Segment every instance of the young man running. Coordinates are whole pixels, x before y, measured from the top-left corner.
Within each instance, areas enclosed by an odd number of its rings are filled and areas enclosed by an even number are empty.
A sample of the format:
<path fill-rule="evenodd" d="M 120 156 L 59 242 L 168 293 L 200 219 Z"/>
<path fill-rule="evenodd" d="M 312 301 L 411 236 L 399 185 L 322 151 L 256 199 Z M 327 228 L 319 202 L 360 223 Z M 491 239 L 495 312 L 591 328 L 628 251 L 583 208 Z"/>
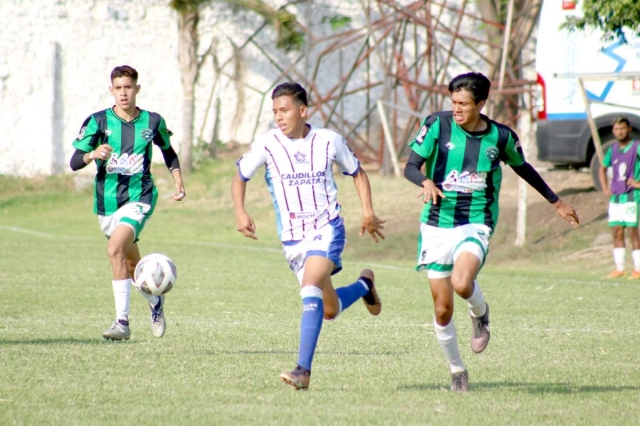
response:
<path fill-rule="evenodd" d="M 352 177 L 362 205 L 362 220 L 360 236 L 367 230 L 377 244 L 379 238 L 384 238 L 382 231 L 384 221 L 377 218 L 373 208 L 368 177 L 343 137 L 330 130 L 315 127 L 306 123 L 307 111 L 307 94 L 303 87 L 296 83 L 283 83 L 275 88 L 272 94 L 274 116 L 277 127 L 257 138 L 246 153 L 237 162 L 238 171 L 232 180 L 232 194 L 238 231 L 248 238 L 257 239 L 255 223 L 245 210 L 245 194 L 247 182 L 264 164 L 267 185 L 274 204 L 278 232 L 286 259 L 301 285 L 302 313 L 298 362 L 295 370 L 280 374 L 282 381 L 298 390 L 308 390 L 314 353 L 324 319 L 332 320 L 361 297 L 371 314 L 378 315 L 381 310 L 381 303 L 376 290 L 373 271 L 366 269 L 362 271 L 359 278 L 350 285 L 335 290 L 330 277 L 342 269 L 341 256 L 347 238 L 337 199 L 337 187 L 333 177 L 334 162 L 343 173 Z"/>
<path fill-rule="evenodd" d="M 113 107 L 93 114 L 86 119 L 73 145 L 76 149 L 70 161 L 70 168 L 75 171 L 83 168 L 92 162 L 96 162 L 96 171 L 94 193 L 94 211 L 98 216 L 101 229 L 108 240 L 107 252 L 112 269 L 112 286 L 115 300 L 116 320 L 102 334 L 105 339 L 126 340 L 130 338 L 129 320 L 130 294 L 133 274 L 140 257 L 137 242 L 146 223 L 153 213 L 158 194 L 151 174 L 152 144 L 160 147 L 166 164 L 175 182 L 174 200 L 180 201 L 186 196 L 178 158 L 170 143 L 171 132 L 167 129 L 164 119 L 158 114 L 140 109 L 136 106 L 136 97 L 140 90 L 137 70 L 125 64 L 112 69 L 110 91 L 116 103 Z M 163 312 L 164 296 L 155 296 L 140 292 L 148 301 L 151 313 L 151 326 L 154 337 L 162 337 L 167 329 Z"/>
<path fill-rule="evenodd" d="M 483 352 L 489 341 L 489 309 L 476 278 L 485 260 L 489 245 L 489 239 L 495 228 L 498 217 L 498 200 L 502 176 L 500 162 L 505 162 L 522 178 L 530 184 L 554 206 L 558 214 L 572 224 L 578 224 L 579 220 L 573 208 L 558 197 L 524 158 L 517 136 L 510 128 L 494 121 L 480 113 L 489 95 L 490 81 L 481 73 L 467 73 L 455 77 L 448 86 L 451 95 L 452 111 L 439 112 L 429 116 L 424 120 L 416 137 L 410 144 L 412 150 L 405 169 L 405 178 L 421 188 L 424 204 L 422 212 L 418 247 L 417 270 L 426 270 L 434 303 L 434 329 L 439 344 L 450 366 L 452 391 L 468 392 L 468 373 L 459 353 L 456 329 L 453 320 L 454 293 L 467 300 L 472 322 L 471 349 L 477 353 Z M 426 176 L 420 169 L 426 163 Z"/>

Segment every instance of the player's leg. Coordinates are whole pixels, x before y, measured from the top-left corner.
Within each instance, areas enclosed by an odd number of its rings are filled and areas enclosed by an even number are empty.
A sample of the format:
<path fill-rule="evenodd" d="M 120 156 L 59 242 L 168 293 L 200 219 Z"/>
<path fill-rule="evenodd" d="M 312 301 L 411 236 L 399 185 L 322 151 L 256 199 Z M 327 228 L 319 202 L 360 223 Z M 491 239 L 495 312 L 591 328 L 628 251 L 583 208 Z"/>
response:
<path fill-rule="evenodd" d="M 612 228 L 613 244 L 613 257 L 615 268 L 606 278 L 617 278 L 625 276 L 625 263 L 626 251 L 623 226 L 625 222 L 625 203 L 614 201 L 610 201 L 608 211 L 608 225 Z"/>
<path fill-rule="evenodd" d="M 380 299 L 375 288 L 373 271 L 366 269 L 361 272 L 359 277 L 354 283 L 335 289 L 331 284 L 323 286 L 325 312 L 324 319 L 333 321 L 342 311 L 347 309 L 358 300 L 362 298 L 370 312 L 375 315 L 379 314 L 381 309 Z M 311 238 L 307 255 L 311 253 L 327 257 L 335 265 L 331 275 L 338 273 L 342 268 L 341 257 L 346 241 L 346 233 L 342 218 L 338 217 L 320 230 Z"/>
<path fill-rule="evenodd" d="M 126 254 L 135 237 L 132 228 L 125 225 L 116 226 L 110 234 L 107 251 L 113 274 L 112 285 L 114 296 L 116 312 L 116 320 L 111 327 L 103 332 L 104 339 L 119 340 L 128 340 L 130 336 L 129 324 L 130 296 L 132 280 L 126 258 Z"/>
<path fill-rule="evenodd" d="M 444 229 L 432 226 L 421 224 L 418 244 L 417 263 L 417 270 L 426 270 L 429 279 L 434 306 L 434 330 L 439 345 L 448 362 L 451 375 L 451 391 L 468 391 L 468 378 L 466 368 L 461 358 L 458 345 L 456 328 L 453 320 L 454 300 L 454 291 L 451 282 L 451 275 L 453 267 L 453 251 L 456 232 L 455 229 Z"/>
<path fill-rule="evenodd" d="M 166 331 L 166 323 L 163 310 L 165 297 L 164 295 L 158 296 L 148 294 L 142 291 L 138 290 L 138 293 L 142 295 L 148 302 L 150 310 L 150 323 L 152 332 L 155 337 L 162 337 Z M 134 274 L 136 265 L 137 265 L 141 258 L 138 245 L 137 243 L 133 243 L 130 247 L 127 253 L 127 262 L 130 272 L 132 278 L 135 278 Z"/>
<path fill-rule="evenodd" d="M 611 274 L 609 274 L 608 278 L 615 278 L 622 277 L 626 275 L 625 270 L 626 246 L 624 236 L 624 228 L 621 226 L 612 226 L 613 242 L 613 257 L 614 261 L 615 269 Z"/>
<path fill-rule="evenodd" d="M 297 390 L 308 390 L 313 358 L 322 326 L 323 318 L 325 314 L 323 289 L 331 286 L 330 275 L 336 265 L 326 257 L 319 255 L 311 255 L 305 259 L 300 295 L 302 300 L 302 316 L 301 320 L 299 354 L 296 368 L 290 372 L 284 372 L 280 376 L 283 381 Z M 337 313 L 338 305 L 337 296 L 328 291 L 328 302 L 333 304 L 333 308 Z"/>
<path fill-rule="evenodd" d="M 640 279 L 640 234 L 637 226 L 632 226 L 627 228 L 627 232 L 631 241 L 631 245 L 632 249 L 631 254 L 634 267 L 630 279 Z"/>
<path fill-rule="evenodd" d="M 455 292 L 466 301 L 469 308 L 472 324 L 471 347 L 474 352 L 479 353 L 485 349 L 490 339 L 489 322 L 489 309 L 476 278 L 485 260 L 489 245 L 490 229 L 482 225 L 469 224 L 458 228 L 453 257 L 454 263 L 451 279 L 452 286 Z"/>
<path fill-rule="evenodd" d="M 454 291 L 447 273 L 443 273 L 436 271 L 428 271 L 431 290 L 434 306 L 434 330 L 439 345 L 444 355 L 448 362 L 452 381 L 451 390 L 464 392 L 468 390 L 468 377 L 466 369 L 460 355 L 457 339 L 457 332 L 453 318 L 454 304 Z"/>

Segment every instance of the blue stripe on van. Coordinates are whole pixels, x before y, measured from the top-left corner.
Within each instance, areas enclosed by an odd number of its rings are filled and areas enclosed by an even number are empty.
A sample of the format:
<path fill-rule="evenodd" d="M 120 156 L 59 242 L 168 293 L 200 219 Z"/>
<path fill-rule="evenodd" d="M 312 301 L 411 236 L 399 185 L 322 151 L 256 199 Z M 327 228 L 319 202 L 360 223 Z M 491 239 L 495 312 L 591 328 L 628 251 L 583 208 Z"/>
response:
<path fill-rule="evenodd" d="M 551 121 L 555 121 L 578 120 L 586 120 L 587 116 L 586 112 L 582 112 L 584 113 L 565 113 L 547 114 L 547 120 Z"/>

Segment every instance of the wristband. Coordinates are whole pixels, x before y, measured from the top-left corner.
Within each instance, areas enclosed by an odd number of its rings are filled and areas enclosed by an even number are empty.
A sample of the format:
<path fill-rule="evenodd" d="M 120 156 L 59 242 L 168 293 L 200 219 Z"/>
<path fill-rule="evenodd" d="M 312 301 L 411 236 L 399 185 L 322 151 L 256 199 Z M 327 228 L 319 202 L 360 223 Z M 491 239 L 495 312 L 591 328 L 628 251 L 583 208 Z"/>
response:
<path fill-rule="evenodd" d="M 91 160 L 95 160 L 94 155 L 94 151 L 91 151 L 90 154 L 90 158 Z"/>

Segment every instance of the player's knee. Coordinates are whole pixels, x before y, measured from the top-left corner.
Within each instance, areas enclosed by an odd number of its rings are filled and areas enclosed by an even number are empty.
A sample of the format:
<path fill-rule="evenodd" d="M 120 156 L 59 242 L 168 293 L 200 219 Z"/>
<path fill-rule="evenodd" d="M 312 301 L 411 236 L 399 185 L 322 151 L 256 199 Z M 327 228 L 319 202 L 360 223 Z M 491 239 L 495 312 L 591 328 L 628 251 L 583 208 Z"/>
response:
<path fill-rule="evenodd" d="M 125 260 L 126 258 L 126 254 L 124 250 L 121 246 L 114 244 L 109 244 L 107 250 L 107 252 L 109 259 L 114 260 Z"/>
<path fill-rule="evenodd" d="M 445 325 L 450 322 L 453 315 L 453 304 L 445 304 L 443 305 L 435 306 L 435 314 L 436 322 L 441 325 Z"/>
<path fill-rule="evenodd" d="M 339 308 L 325 305 L 324 310 L 324 320 L 328 321 L 332 321 L 337 318 L 340 312 Z"/>

